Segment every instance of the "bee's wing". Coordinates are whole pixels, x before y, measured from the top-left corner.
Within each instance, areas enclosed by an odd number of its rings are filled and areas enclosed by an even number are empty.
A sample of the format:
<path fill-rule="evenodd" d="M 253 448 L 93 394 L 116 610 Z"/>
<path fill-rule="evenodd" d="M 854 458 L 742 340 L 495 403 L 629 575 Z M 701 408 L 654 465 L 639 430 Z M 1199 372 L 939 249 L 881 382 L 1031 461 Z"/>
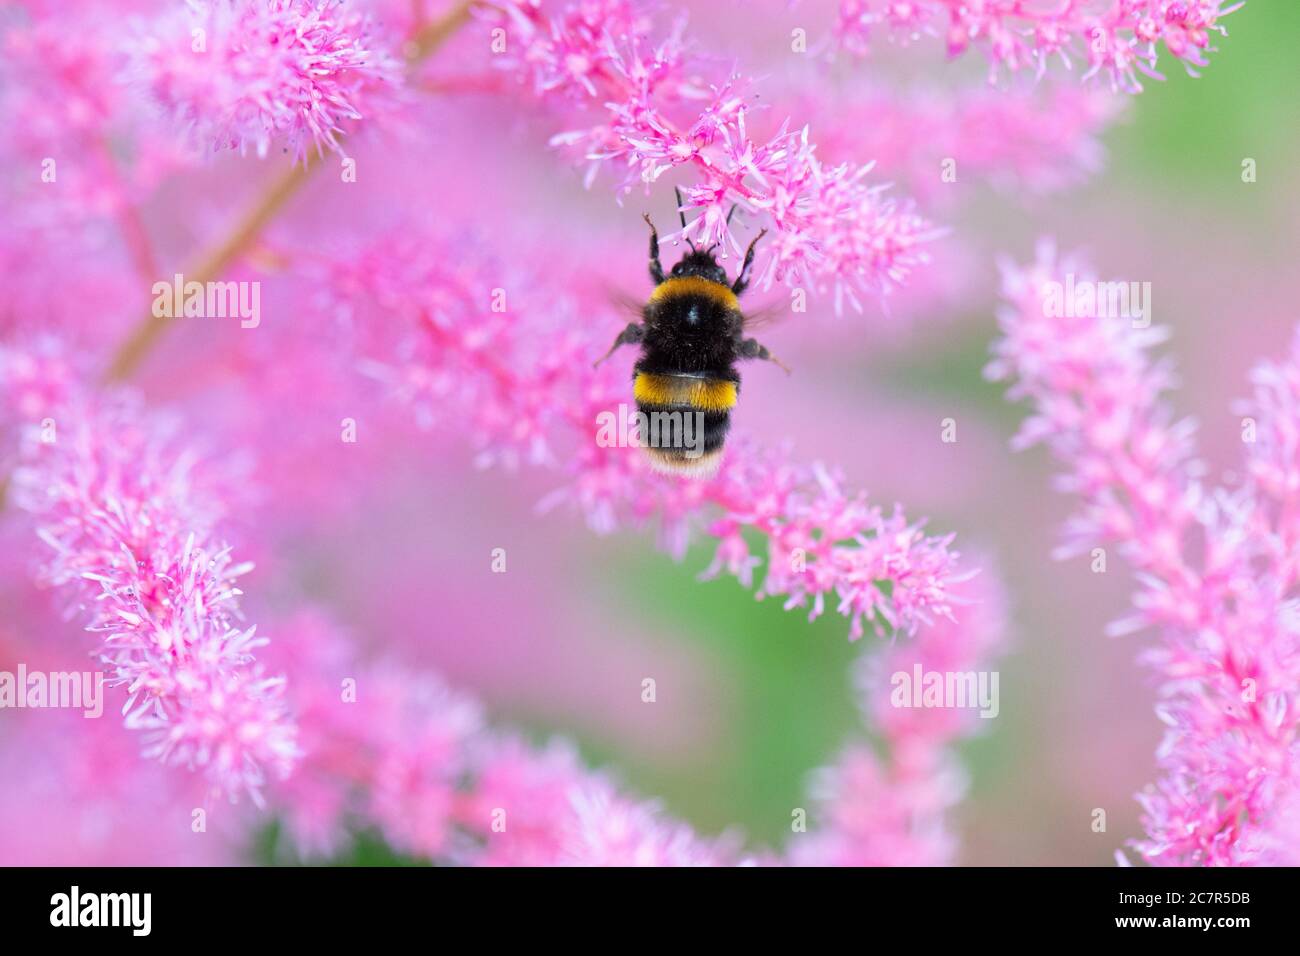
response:
<path fill-rule="evenodd" d="M 780 299 L 776 299 L 759 306 L 752 310 L 744 310 L 743 328 L 746 333 L 770 326 L 787 318 L 790 314 L 787 303 Z"/>
<path fill-rule="evenodd" d="M 604 291 L 606 297 L 619 313 L 624 314 L 638 321 L 644 317 L 645 300 L 637 298 L 623 289 L 611 286 L 606 286 Z"/>

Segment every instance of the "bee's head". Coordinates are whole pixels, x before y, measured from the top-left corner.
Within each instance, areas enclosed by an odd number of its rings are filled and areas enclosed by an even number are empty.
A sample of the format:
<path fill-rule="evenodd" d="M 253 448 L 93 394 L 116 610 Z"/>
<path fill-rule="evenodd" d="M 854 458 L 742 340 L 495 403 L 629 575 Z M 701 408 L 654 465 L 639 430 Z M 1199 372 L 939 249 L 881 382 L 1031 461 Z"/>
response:
<path fill-rule="evenodd" d="M 697 250 L 692 246 L 691 251 L 671 268 L 671 277 L 698 277 L 726 285 L 727 277 L 725 270 L 719 265 L 712 251 L 712 246 L 705 250 Z"/>

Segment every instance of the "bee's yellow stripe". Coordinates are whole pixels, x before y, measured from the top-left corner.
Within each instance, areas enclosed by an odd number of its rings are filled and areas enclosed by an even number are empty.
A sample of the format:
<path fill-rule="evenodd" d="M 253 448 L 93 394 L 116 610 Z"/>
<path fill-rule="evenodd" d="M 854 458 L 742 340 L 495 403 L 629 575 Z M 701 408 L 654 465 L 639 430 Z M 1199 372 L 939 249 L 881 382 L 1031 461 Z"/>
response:
<path fill-rule="evenodd" d="M 728 286 L 697 276 L 669 277 L 657 286 L 651 294 L 650 301 L 653 302 L 680 295 L 693 294 L 707 297 L 725 308 L 734 310 L 739 308 L 737 297 Z"/>
<path fill-rule="evenodd" d="M 686 405 L 705 411 L 726 411 L 736 405 L 737 391 L 736 382 L 719 379 L 704 379 L 645 373 L 637 373 L 634 383 L 634 398 L 640 403 L 648 405 Z"/>

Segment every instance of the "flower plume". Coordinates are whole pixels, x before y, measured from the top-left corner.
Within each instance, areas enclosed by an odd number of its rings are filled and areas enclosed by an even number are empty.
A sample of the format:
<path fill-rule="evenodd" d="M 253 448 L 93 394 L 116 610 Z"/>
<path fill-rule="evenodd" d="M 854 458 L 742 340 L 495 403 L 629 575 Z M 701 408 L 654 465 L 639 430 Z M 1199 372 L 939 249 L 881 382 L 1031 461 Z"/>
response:
<path fill-rule="evenodd" d="M 282 140 L 297 160 L 304 160 L 309 150 L 341 152 L 345 126 L 389 98 L 401 79 L 400 63 L 376 41 L 363 14 L 348 5 L 311 0 L 209 0 L 156 22 L 132 45 L 132 74 L 161 108 L 189 131 L 199 146 L 205 150 L 237 149 L 265 156 L 274 140 Z"/>
<path fill-rule="evenodd" d="M 759 266 L 760 281 L 769 288 L 776 281 L 832 292 L 837 309 L 847 303 L 861 310 L 861 295 L 880 295 L 901 284 L 915 268 L 929 260 L 925 244 L 939 233 L 906 202 L 886 195 L 886 187 L 869 179 L 872 163 L 824 163 L 808 128 L 785 120 L 764 139 L 753 131 L 761 116 L 743 75 L 718 73 L 688 51 L 681 22 L 657 45 L 646 37 L 651 25 L 631 0 L 601 0 L 567 5 L 554 14 L 528 0 L 504 0 L 489 6 L 488 14 L 515 38 L 514 53 L 499 64 L 519 76 L 538 98 L 578 125 L 554 136 L 552 142 L 588 163 L 588 185 L 604 165 L 623 170 L 620 192 L 649 186 L 678 168 L 695 176 L 683 189 L 683 210 L 692 221 L 681 234 L 703 245 L 718 244 L 725 254 L 743 250 L 733 205 L 769 227 L 770 237 Z"/>
<path fill-rule="evenodd" d="M 870 32 L 880 27 L 894 38 L 908 43 L 924 35 L 943 37 L 949 56 L 958 56 L 971 47 L 981 48 L 990 62 L 991 80 L 1001 68 L 1011 72 L 1030 70 L 1041 76 L 1053 59 L 1070 69 L 1077 58 L 1086 64 L 1085 79 L 1104 74 L 1114 89 L 1135 93 L 1143 90 L 1139 75 L 1163 80 L 1157 66 L 1161 50 L 1182 63 L 1190 74 L 1207 65 L 1214 33 L 1227 33 L 1219 21 L 1245 4 L 1232 0 L 1008 0 L 841 0 L 834 32 L 840 47 L 860 56 L 870 49 Z"/>
<path fill-rule="evenodd" d="M 1231 865 L 1294 862 L 1297 852 L 1292 822 L 1300 771 L 1295 752 L 1297 689 L 1300 685 L 1300 631 L 1292 595 L 1298 579 L 1290 545 L 1295 443 L 1297 352 L 1284 364 L 1265 364 L 1255 375 L 1254 415 L 1263 426 L 1248 460 L 1251 481 L 1235 488 L 1206 489 L 1199 484 L 1190 424 L 1176 419 L 1162 395 L 1174 381 L 1167 361 L 1153 361 L 1148 352 L 1165 334 L 1086 307 L 1062 311 L 1049 305 L 1068 273 L 1092 281 L 1077 261 L 1058 261 L 1050 245 L 1041 246 L 1037 260 L 1026 268 L 1007 266 L 997 357 L 988 370 L 992 378 L 1015 380 L 1011 395 L 1030 399 L 1035 411 L 1021 429 L 1018 444 L 1047 443 L 1067 467 L 1058 486 L 1082 499 L 1084 512 L 1070 523 L 1062 556 L 1114 542 L 1140 573 L 1134 615 L 1111 628 L 1116 634 L 1151 627 L 1162 639 L 1141 658 L 1161 680 L 1158 713 L 1167 730 L 1158 754 L 1162 777 L 1140 796 L 1147 837 L 1133 845 L 1146 862 L 1159 865 Z"/>
<path fill-rule="evenodd" d="M 51 346 L 0 351 L 0 393 L 5 405 L 4 421 L 22 433 L 13 480 L 14 499 L 35 518 L 37 534 L 47 548 L 41 578 L 66 596 L 70 610 L 97 639 L 95 653 L 111 684 L 125 688 L 126 725 L 144 733 L 144 755 L 161 762 L 203 771 L 214 793 L 234 797 L 246 792 L 258 801 L 265 782 L 285 775 L 296 757 L 295 730 L 282 701 L 283 679 L 263 672 L 253 653 L 267 641 L 240 622 L 238 579 L 248 570 L 216 536 L 217 498 L 198 461 L 160 417 L 146 413 L 130 394 L 87 395 L 68 378 L 69 363 Z"/>
<path fill-rule="evenodd" d="M 863 655 L 856 665 L 855 676 L 864 723 L 878 737 L 879 745 L 856 742 L 847 745 L 833 764 L 815 773 L 811 788 L 814 828 L 791 846 L 791 861 L 801 865 L 870 866 L 941 866 L 955 863 L 959 844 L 948 815 L 966 792 L 966 778 L 951 748 L 961 738 L 974 735 L 981 723 L 973 699 L 962 706 L 914 707 L 894 698 L 900 675 L 958 675 L 976 685 L 982 677 L 987 688 L 995 673 L 986 670 L 1006 644 L 1005 601 L 996 581 L 986 573 L 960 587 L 961 616 L 920 629 L 914 637 Z M 992 705 L 985 715 L 997 717 Z"/>

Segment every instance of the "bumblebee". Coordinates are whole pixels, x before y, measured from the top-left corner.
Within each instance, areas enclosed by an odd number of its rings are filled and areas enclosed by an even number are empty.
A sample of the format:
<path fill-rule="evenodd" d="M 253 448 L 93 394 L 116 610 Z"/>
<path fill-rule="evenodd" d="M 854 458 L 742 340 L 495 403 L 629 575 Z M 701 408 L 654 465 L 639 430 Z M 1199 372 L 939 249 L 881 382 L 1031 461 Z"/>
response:
<path fill-rule="evenodd" d="M 756 246 L 767 230 L 760 231 L 746 251 L 738 277 L 731 283 L 712 251 L 716 245 L 700 251 L 687 239 L 690 250 L 666 275 L 660 262 L 658 233 L 648 214 L 643 217 L 650 229 L 649 273 L 655 287 L 641 311 L 641 321 L 629 323 L 597 365 L 609 358 L 621 345 L 640 345 L 640 356 L 633 369 L 633 391 L 639 414 L 640 443 L 656 470 L 694 477 L 706 477 L 716 472 L 742 381 L 735 365 L 742 359 L 768 360 L 789 372 L 762 344 L 746 335 L 747 320 L 738 303 L 749 284 Z M 671 420 L 673 427 L 659 430 L 658 423 Z M 646 423 L 651 424 L 650 435 L 645 434 Z"/>

